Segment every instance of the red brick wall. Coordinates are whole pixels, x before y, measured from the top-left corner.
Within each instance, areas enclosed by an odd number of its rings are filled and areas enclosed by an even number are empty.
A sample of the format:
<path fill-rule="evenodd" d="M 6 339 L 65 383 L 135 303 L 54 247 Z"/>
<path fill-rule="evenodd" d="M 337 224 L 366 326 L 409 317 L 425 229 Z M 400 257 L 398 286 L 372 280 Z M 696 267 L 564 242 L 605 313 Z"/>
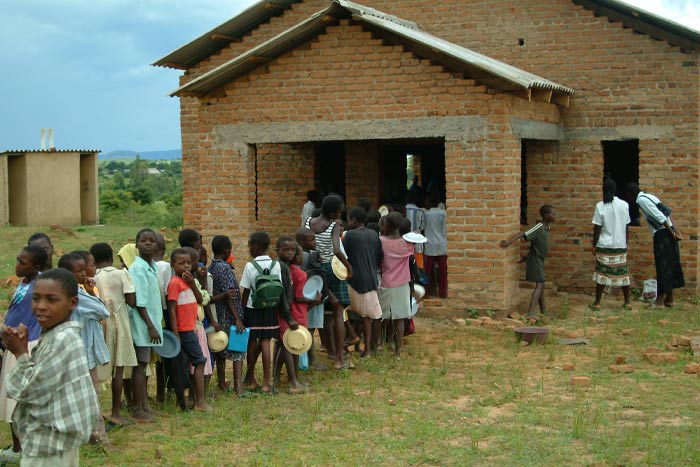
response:
<path fill-rule="evenodd" d="M 357 25 L 330 26 L 319 38 L 225 87 L 225 92 L 202 100 L 182 98 L 182 126 L 185 196 L 198 200 L 185 205 L 186 224 L 214 231 L 217 226 L 245 236 L 260 225 L 275 226 L 265 213 L 257 225 L 253 219 L 252 160 L 237 148 L 226 148 L 217 133 L 218 125 L 245 123 L 451 116 L 482 116 L 488 119 L 488 131 L 482 142 L 445 142 L 448 193 L 451 291 L 467 304 L 509 303 L 520 269 L 514 265 L 516 250 L 501 251 L 492 248 L 496 241 L 516 232 L 519 226 L 520 141 L 510 133 L 509 117 L 513 116 L 555 122 L 560 118 L 568 133 L 562 142 L 533 145 L 528 155 L 530 219 L 535 219 L 537 207 L 545 201 L 558 207 L 559 221 L 554 227 L 547 274 L 563 287 L 591 287 L 590 221 L 595 203 L 599 200 L 603 165 L 601 140 L 635 137 L 640 139 L 640 185 L 658 194 L 674 208 L 674 218 L 687 237 L 682 246 L 686 277 L 696 290 L 699 258 L 698 237 L 700 213 L 698 135 L 699 131 L 698 52 L 686 53 L 661 41 L 635 33 L 564 0 L 502 1 L 407 1 L 366 0 L 362 3 L 413 21 L 426 31 L 576 89 L 569 108 L 561 110 L 550 104 L 534 103 L 493 91 L 422 60 L 398 46 L 387 46 Z M 182 82 L 231 58 L 325 7 L 327 1 L 306 1 L 256 29 L 239 44 L 234 44 L 183 78 Z M 651 240 L 645 226 L 631 229 L 630 264 L 634 276 L 642 280 L 652 273 Z M 307 184 L 285 197 L 297 217 Z M 294 164 L 301 156 L 294 151 L 290 174 L 302 169 Z M 266 179 L 264 183 L 276 188 L 289 183 Z M 221 160 L 230 165 L 234 173 L 220 170 Z M 224 197 L 223 207 L 211 207 Z M 348 189 L 349 202 L 357 195 Z M 296 217 L 286 220 L 296 226 Z"/>

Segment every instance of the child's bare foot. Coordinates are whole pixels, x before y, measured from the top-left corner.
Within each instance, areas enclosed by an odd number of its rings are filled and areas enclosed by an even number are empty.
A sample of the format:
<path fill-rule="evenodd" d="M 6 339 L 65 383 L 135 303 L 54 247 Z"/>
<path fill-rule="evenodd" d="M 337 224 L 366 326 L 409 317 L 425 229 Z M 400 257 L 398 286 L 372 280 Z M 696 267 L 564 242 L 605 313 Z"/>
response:
<path fill-rule="evenodd" d="M 133 420 L 139 423 L 151 423 L 155 422 L 155 417 L 152 415 L 143 411 L 134 411 L 132 415 Z"/>
<path fill-rule="evenodd" d="M 197 404 L 193 407 L 195 411 L 212 412 L 213 408 L 206 402 L 202 402 L 201 404 Z"/>
<path fill-rule="evenodd" d="M 228 383 L 224 382 L 222 383 L 217 384 L 217 388 L 222 391 L 225 392 L 231 391 L 230 390 L 230 386 Z"/>
<path fill-rule="evenodd" d="M 122 426 L 132 425 L 130 424 L 134 423 L 129 419 L 120 415 L 115 415 L 113 414 L 106 417 L 105 416 L 106 420 L 115 425 Z"/>
<path fill-rule="evenodd" d="M 308 386 L 305 385 L 299 382 L 296 383 L 289 386 L 288 393 L 291 394 L 300 394 L 308 392 Z"/>

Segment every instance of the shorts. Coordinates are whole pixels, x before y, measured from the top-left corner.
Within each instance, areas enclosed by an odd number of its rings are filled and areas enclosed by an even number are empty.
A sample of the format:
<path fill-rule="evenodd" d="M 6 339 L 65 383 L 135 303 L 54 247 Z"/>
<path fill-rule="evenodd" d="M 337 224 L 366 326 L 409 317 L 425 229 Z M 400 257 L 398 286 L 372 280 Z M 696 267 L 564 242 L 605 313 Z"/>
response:
<path fill-rule="evenodd" d="M 348 284 L 348 288 L 351 305 L 350 306 L 352 311 L 364 318 L 377 319 L 382 318 L 382 308 L 381 308 L 378 296 L 377 291 L 370 291 L 366 293 L 359 293 L 356 291 Z"/>
<path fill-rule="evenodd" d="M 191 365 L 195 366 L 206 363 L 207 359 L 203 354 L 202 349 L 195 331 L 181 331 L 179 334 L 181 345 L 181 350 L 188 359 Z"/>
<path fill-rule="evenodd" d="M 147 364 L 151 362 L 151 357 L 152 347 L 148 346 L 133 346 L 136 354 L 136 358 L 139 363 L 143 363 Z"/>

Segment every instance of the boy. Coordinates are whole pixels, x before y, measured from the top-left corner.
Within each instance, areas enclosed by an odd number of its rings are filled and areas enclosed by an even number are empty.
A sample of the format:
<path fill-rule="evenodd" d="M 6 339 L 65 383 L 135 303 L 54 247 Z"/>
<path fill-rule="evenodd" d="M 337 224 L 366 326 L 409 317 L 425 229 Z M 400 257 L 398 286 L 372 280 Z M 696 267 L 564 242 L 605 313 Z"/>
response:
<path fill-rule="evenodd" d="M 377 233 L 365 227 L 366 213 L 362 207 L 355 207 L 348 214 L 348 229 L 343 242 L 348 260 L 352 266 L 354 273 L 352 277 L 347 280 L 351 304 L 351 309 L 362 317 L 364 332 L 364 350 L 361 356 L 366 357 L 375 352 L 379 342 L 382 311 L 377 292 L 378 286 L 377 271 L 381 265 L 384 256 L 382 244 Z"/>
<path fill-rule="evenodd" d="M 5 326 L 17 327 L 21 324 L 28 328 L 28 346 L 30 352 L 37 345 L 41 329 L 32 312 L 32 297 L 34 282 L 40 271 L 47 260 L 45 249 L 37 245 L 28 245 L 17 255 L 15 270 L 17 277 L 23 278 L 15 291 L 4 321 Z M 12 415 L 17 402 L 7 396 L 7 389 L 4 383 L 6 376 L 10 370 L 16 366 L 15 356 L 10 352 L 5 352 L 2 361 L 2 371 L 0 375 L 0 419 L 9 423 L 12 429 Z M 12 446 L 0 452 L 0 462 L 10 462 L 19 463 L 20 459 L 21 445 L 16 433 L 11 429 L 13 442 Z"/>
<path fill-rule="evenodd" d="M 68 319 L 78 303 L 78 284 L 73 274 L 64 269 L 53 269 L 45 272 L 35 280 L 32 298 L 32 310 L 42 330 L 41 340 L 30 356 L 28 348 L 28 329 L 22 323 L 18 327 L 4 326 L 1 336 L 4 346 L 17 357 L 17 365 L 8 375 L 6 381 L 9 396 L 17 401 L 17 407 L 13 415 L 13 422 L 23 446 L 23 455 L 19 466 L 50 466 L 55 467 L 79 465 L 79 446 L 87 442 L 100 414 L 96 397 L 79 333 L 80 324 Z"/>
<path fill-rule="evenodd" d="M 194 376 L 195 410 L 204 411 L 210 411 L 213 409 L 207 403 L 204 396 L 204 366 L 207 360 L 203 353 L 195 332 L 198 304 L 201 300 L 201 294 L 197 289 L 194 277 L 191 272 L 192 266 L 192 258 L 190 252 L 183 248 L 178 248 L 171 253 L 171 264 L 174 274 L 169 283 L 167 293 L 169 319 L 171 330 L 180 340 L 183 354 L 188 357 L 189 361 L 195 368 Z"/>
<path fill-rule="evenodd" d="M 138 422 L 147 423 L 155 420 L 147 401 L 147 383 L 146 369 L 150 361 L 152 347 L 162 345 L 162 325 L 163 313 L 158 282 L 157 266 L 153 258 L 157 250 L 157 238 L 155 232 L 150 229 L 141 229 L 136 236 L 136 246 L 138 254 L 128 269 L 134 283 L 136 298 L 136 307 L 129 307 L 129 316 L 133 341 L 138 364 L 132 372 L 131 380 L 134 408 L 132 416 Z"/>
<path fill-rule="evenodd" d="M 254 262 L 263 270 L 269 270 L 269 274 L 279 277 L 282 282 L 281 267 L 279 261 L 274 261 L 266 254 L 270 243 L 269 234 L 262 232 L 251 233 L 248 243 L 250 256 L 254 259 L 246 264 L 240 284 L 242 291 L 242 302 L 245 306 L 244 321 L 246 327 L 250 328 L 250 334 L 247 355 L 248 366 L 244 382 L 251 390 L 258 389 L 254 374 L 254 370 L 260 349 L 263 357 L 263 384 L 261 388 L 262 393 L 272 394 L 270 359 L 270 339 L 274 338 L 279 339 L 279 325 L 276 308 L 254 309 L 253 304 L 253 294 L 255 290 L 255 280 L 259 274 Z M 282 316 L 294 331 L 299 325 L 290 317 L 289 304 L 280 303 Z"/>

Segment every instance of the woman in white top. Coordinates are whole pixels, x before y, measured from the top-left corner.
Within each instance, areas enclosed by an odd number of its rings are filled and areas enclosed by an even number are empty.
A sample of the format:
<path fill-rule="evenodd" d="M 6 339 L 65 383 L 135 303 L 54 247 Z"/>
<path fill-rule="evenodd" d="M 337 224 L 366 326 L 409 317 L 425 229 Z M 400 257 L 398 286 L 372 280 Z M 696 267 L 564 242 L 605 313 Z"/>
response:
<path fill-rule="evenodd" d="M 655 305 L 670 307 L 674 306 L 673 289 L 686 286 L 680 260 L 679 241 L 683 239 L 680 232 L 673 224 L 670 217 L 670 210 L 665 207 L 656 196 L 641 191 L 636 183 L 629 183 L 626 187 L 626 193 L 628 201 L 634 200 L 643 214 L 653 236 L 653 243 L 657 285 L 657 296 Z M 666 213 L 662 212 L 662 208 Z"/>
<path fill-rule="evenodd" d="M 606 178 L 603 183 L 603 201 L 597 203 L 592 221 L 594 228 L 592 245 L 596 263 L 593 279 L 596 284 L 595 302 L 590 307 L 595 311 L 600 310 L 600 303 L 603 291 L 606 286 L 622 287 L 624 298 L 624 309 L 631 310 L 630 295 L 630 283 L 627 264 L 627 249 L 628 227 L 630 220 L 628 203 L 615 196 L 617 189 L 616 184 L 613 179 Z"/>

